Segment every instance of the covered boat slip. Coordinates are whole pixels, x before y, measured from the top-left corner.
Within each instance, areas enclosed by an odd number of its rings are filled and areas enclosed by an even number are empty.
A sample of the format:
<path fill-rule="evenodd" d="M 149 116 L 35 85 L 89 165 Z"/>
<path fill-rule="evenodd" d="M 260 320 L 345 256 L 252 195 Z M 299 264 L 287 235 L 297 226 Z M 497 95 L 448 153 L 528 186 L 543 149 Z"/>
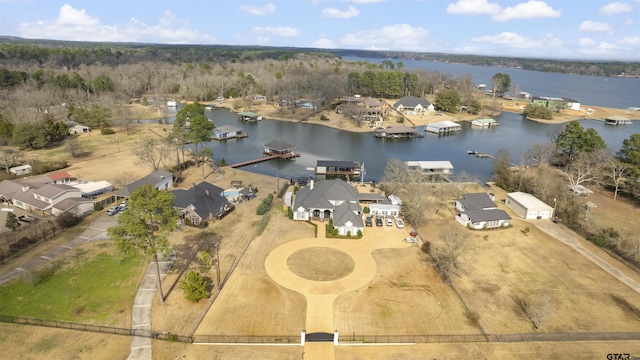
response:
<path fill-rule="evenodd" d="M 377 129 L 375 133 L 375 137 L 380 138 L 391 139 L 414 138 L 424 136 L 419 131 L 411 127 L 406 126 L 402 125 L 394 125 L 396 126 L 391 126 L 385 129 Z"/>
<path fill-rule="evenodd" d="M 425 129 L 425 131 L 438 134 L 443 134 L 460 131 L 462 130 L 462 126 L 456 122 L 446 120 L 446 121 L 439 122 L 428 124 Z"/>
<path fill-rule="evenodd" d="M 263 119 L 262 115 L 252 112 L 240 112 L 239 114 L 238 112 L 239 119 L 244 121 L 251 122 L 259 121 L 263 120 Z"/>

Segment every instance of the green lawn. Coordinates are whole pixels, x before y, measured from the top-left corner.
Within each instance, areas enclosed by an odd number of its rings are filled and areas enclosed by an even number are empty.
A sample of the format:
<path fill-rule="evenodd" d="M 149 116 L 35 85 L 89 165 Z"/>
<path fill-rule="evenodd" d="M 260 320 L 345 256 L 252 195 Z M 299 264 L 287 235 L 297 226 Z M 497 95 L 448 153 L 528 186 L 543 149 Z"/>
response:
<path fill-rule="evenodd" d="M 122 316 L 117 314 L 130 312 L 141 277 L 149 261 L 142 257 L 122 259 L 114 252 L 111 244 L 100 244 L 96 252 L 78 249 L 70 256 L 55 262 L 44 268 L 29 274 L 20 280 L 0 287 L 0 315 L 4 315 L 115 326 L 127 326 L 127 324 L 121 324 Z"/>

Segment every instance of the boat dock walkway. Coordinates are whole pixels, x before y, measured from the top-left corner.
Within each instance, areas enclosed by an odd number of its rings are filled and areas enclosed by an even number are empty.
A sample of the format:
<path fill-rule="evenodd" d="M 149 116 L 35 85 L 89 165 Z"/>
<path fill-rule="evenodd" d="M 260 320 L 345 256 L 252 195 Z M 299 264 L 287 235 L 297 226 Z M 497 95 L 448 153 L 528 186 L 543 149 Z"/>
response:
<path fill-rule="evenodd" d="M 266 156 L 259 158 L 246 161 L 229 165 L 226 167 L 232 168 L 236 168 L 245 166 L 270 160 L 278 158 L 283 159 L 290 159 L 301 156 L 300 155 L 299 153 L 292 154 L 294 153 L 287 153 L 285 154 L 279 154 Z"/>

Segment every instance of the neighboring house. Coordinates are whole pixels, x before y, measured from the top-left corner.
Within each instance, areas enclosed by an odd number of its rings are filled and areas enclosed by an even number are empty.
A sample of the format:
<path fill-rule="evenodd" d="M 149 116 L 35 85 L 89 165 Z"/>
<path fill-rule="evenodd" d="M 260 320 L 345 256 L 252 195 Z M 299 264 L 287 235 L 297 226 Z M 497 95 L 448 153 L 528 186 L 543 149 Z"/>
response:
<path fill-rule="evenodd" d="M 68 172 L 64 171 L 61 171 L 52 173 L 36 177 L 24 180 L 30 184 L 67 184 L 72 181 L 72 177 Z"/>
<path fill-rule="evenodd" d="M 178 209 L 182 218 L 194 225 L 199 225 L 204 222 L 214 219 L 220 219 L 233 209 L 233 206 L 228 202 L 226 198 L 220 195 L 224 190 L 207 182 L 203 182 L 187 190 L 174 190 L 174 207 Z"/>
<path fill-rule="evenodd" d="M 357 190 L 352 186 L 340 179 L 326 180 L 317 182 L 311 181 L 309 187 L 304 187 L 298 190 L 294 198 L 293 213 L 293 219 L 305 221 L 312 220 L 318 220 L 323 221 L 333 219 L 333 227 L 338 230 L 338 234 L 343 236 L 349 233 L 354 236 L 360 231 L 364 231 L 364 224 L 362 216 L 362 209 L 359 203 Z"/>
<path fill-rule="evenodd" d="M 27 186 L 25 190 L 25 185 L 18 181 L 12 180 L 5 180 L 0 183 L 0 199 L 5 202 L 11 203 L 15 195 L 24 191 L 30 190 Z"/>
<path fill-rule="evenodd" d="M 307 101 L 305 102 L 300 102 L 296 104 L 296 106 L 302 109 L 310 109 L 314 110 L 316 109 L 316 105 L 315 105 L 311 102 Z"/>
<path fill-rule="evenodd" d="M 263 95 L 259 94 L 257 94 L 254 96 L 254 100 L 257 101 L 266 101 L 267 99 L 267 97 Z"/>
<path fill-rule="evenodd" d="M 533 97 L 532 103 L 535 105 L 540 105 L 553 110 L 567 110 L 565 109 L 574 110 L 580 110 L 580 102 L 572 99 L 567 98 L 549 97 Z"/>
<path fill-rule="evenodd" d="M 85 125 L 80 124 L 76 124 L 69 127 L 69 133 L 72 134 L 80 134 L 87 133 L 91 132 L 91 128 Z"/>
<path fill-rule="evenodd" d="M 95 182 L 87 182 L 71 185 L 75 188 L 81 190 L 81 197 L 92 199 L 99 196 L 113 191 L 113 187 L 112 184 L 106 181 L 99 181 Z"/>
<path fill-rule="evenodd" d="M 170 188 L 173 184 L 173 178 L 171 173 L 167 171 L 163 170 L 157 170 L 153 172 L 153 173 L 131 183 L 116 192 L 115 197 L 118 198 L 128 198 L 132 192 L 133 192 L 142 185 L 151 184 L 158 190 L 166 190 Z"/>
<path fill-rule="evenodd" d="M 400 214 L 401 204 L 394 204 L 390 201 L 387 201 L 379 203 L 370 204 L 369 207 L 371 216 L 386 217 L 396 217 Z"/>
<path fill-rule="evenodd" d="M 25 165 L 14 167 L 9 168 L 9 172 L 14 175 L 19 176 L 30 174 L 32 171 L 32 166 L 27 164 L 28 165 Z"/>
<path fill-rule="evenodd" d="M 32 187 L 29 185 L 22 186 L 22 192 L 14 194 L 12 201 L 14 205 L 28 211 L 32 211 L 37 210 L 46 211 L 50 210 L 53 206 L 68 198 L 81 198 L 81 194 L 80 190 L 64 184 L 47 184 L 40 187 Z"/>
<path fill-rule="evenodd" d="M 77 216 L 82 216 L 87 214 L 93 212 L 95 203 L 93 200 L 85 198 L 67 198 L 52 206 L 51 213 L 56 216 L 61 214 L 67 212 L 71 213 Z"/>
<path fill-rule="evenodd" d="M 511 218 L 504 210 L 498 209 L 494 201 L 494 197 L 484 193 L 471 193 L 469 194 L 464 194 L 462 198 L 455 200 L 455 207 L 460 213 L 455 217 L 458 222 L 463 225 L 475 229 L 485 229 L 509 226 L 509 221 Z"/>
<path fill-rule="evenodd" d="M 554 215 L 554 208 L 543 202 L 531 194 L 520 192 L 515 192 L 511 193 L 508 193 L 505 200 L 505 204 L 519 215 L 525 219 L 551 219 Z"/>
<path fill-rule="evenodd" d="M 451 175 L 453 172 L 453 165 L 448 161 L 406 161 L 405 163 L 410 170 L 420 171 L 422 173 L 426 175 Z"/>
<path fill-rule="evenodd" d="M 435 109 L 433 105 L 427 100 L 422 98 L 418 98 L 414 96 L 405 96 L 395 103 L 394 102 L 393 108 L 400 112 L 404 112 L 412 114 L 419 113 L 426 111 L 434 111 Z"/>

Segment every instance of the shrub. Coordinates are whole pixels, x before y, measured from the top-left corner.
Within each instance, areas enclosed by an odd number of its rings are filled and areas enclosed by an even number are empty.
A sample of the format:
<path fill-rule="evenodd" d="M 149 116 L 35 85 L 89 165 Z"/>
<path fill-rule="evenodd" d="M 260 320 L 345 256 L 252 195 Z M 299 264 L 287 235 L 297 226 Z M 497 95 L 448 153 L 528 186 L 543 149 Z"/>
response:
<path fill-rule="evenodd" d="M 360 239 L 363 235 L 362 230 L 358 230 L 357 235 Z"/>
<path fill-rule="evenodd" d="M 82 218 L 70 212 L 64 212 L 56 217 L 56 222 L 59 227 L 65 229 L 63 228 L 68 228 L 77 225 L 82 219 Z"/>
<path fill-rule="evenodd" d="M 180 281 L 180 287 L 185 293 L 187 299 L 193 302 L 197 302 L 201 299 L 206 298 L 208 295 L 207 285 L 202 275 L 198 272 L 190 270 L 184 279 Z"/>
<path fill-rule="evenodd" d="M 274 198 L 273 194 L 269 194 L 258 206 L 256 210 L 256 214 L 258 215 L 262 215 L 266 214 L 271 207 Z"/>
<path fill-rule="evenodd" d="M 320 120 L 324 121 L 328 121 L 329 119 L 328 117 L 323 114 L 320 116 Z"/>
<path fill-rule="evenodd" d="M 108 135 L 115 134 L 115 131 L 113 129 L 109 128 L 104 128 L 102 129 L 101 130 L 101 134 L 104 135 Z"/>
<path fill-rule="evenodd" d="M 365 206 L 363 210 L 363 211 L 365 214 L 369 214 L 370 212 L 370 208 L 367 206 Z"/>
<path fill-rule="evenodd" d="M 523 113 L 526 117 L 533 118 L 543 119 L 548 120 L 552 120 L 553 116 L 551 110 L 542 105 L 529 104 L 525 108 Z"/>
<path fill-rule="evenodd" d="M 101 211 L 105 208 L 99 203 L 95 203 L 94 206 L 94 211 Z"/>

